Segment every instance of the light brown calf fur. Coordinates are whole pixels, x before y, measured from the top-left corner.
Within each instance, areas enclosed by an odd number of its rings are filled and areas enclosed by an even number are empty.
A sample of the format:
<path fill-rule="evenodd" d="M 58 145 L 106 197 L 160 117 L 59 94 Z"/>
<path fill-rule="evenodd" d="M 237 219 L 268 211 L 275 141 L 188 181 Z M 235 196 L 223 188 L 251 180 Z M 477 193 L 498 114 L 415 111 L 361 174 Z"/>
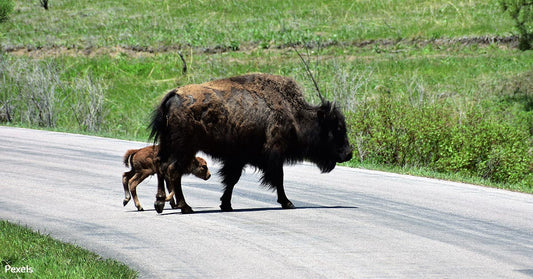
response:
<path fill-rule="evenodd" d="M 159 170 L 159 161 L 157 157 L 159 150 L 159 145 L 154 145 L 138 149 L 132 149 L 127 151 L 123 157 L 123 161 L 126 167 L 131 167 L 131 170 L 123 173 L 122 179 L 124 190 L 125 198 L 123 202 L 124 207 L 129 201 L 133 195 L 135 205 L 139 211 L 144 211 L 138 199 L 136 192 L 136 188 L 145 178 L 157 173 L 158 183 L 159 184 L 165 183 L 165 178 Z M 192 161 L 187 170 L 187 174 L 191 173 L 199 178 L 206 180 L 210 178 L 211 175 L 204 159 L 200 157 L 195 157 Z M 173 197 L 175 193 L 169 188 L 169 184 L 167 182 L 167 189 L 170 194 L 166 197 L 166 201 L 170 201 L 172 208 L 178 208 L 181 206 L 176 203 Z"/>

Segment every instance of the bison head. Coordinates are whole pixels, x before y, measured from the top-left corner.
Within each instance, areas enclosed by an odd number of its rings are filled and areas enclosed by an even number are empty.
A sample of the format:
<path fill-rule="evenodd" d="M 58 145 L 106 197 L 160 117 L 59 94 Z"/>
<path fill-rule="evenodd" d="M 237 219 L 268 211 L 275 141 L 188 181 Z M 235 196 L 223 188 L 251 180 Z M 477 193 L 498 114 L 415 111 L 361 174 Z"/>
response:
<path fill-rule="evenodd" d="M 317 116 L 319 135 L 319 143 L 317 147 L 317 157 L 314 161 L 323 173 L 332 171 L 336 164 L 350 160 L 352 157 L 352 149 L 348 140 L 345 118 L 336 105 L 328 101 L 324 101 L 317 111 Z"/>

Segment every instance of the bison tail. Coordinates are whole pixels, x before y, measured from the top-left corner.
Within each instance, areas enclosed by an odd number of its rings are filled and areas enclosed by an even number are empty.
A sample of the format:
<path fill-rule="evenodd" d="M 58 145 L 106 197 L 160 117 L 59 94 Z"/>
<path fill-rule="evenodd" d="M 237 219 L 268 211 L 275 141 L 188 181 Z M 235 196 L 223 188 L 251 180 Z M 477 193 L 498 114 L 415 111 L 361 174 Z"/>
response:
<path fill-rule="evenodd" d="M 167 126 L 166 120 L 168 115 L 168 102 L 170 98 L 174 97 L 177 91 L 173 90 L 168 93 L 165 96 L 158 107 L 153 111 L 152 116 L 152 120 L 148 128 L 151 129 L 150 137 L 148 138 L 153 139 L 155 145 L 160 139 L 162 133 L 166 130 Z"/>
<path fill-rule="evenodd" d="M 161 111 L 161 107 L 158 107 L 153 111 L 152 116 L 152 120 L 149 126 L 149 129 L 151 129 L 149 139 L 153 139 L 153 143 L 156 144 L 159 140 L 161 130 L 165 124 L 165 116 L 162 110 Z"/>
<path fill-rule="evenodd" d="M 137 149 L 129 149 L 125 154 L 123 158 L 123 162 L 125 166 L 126 167 L 130 167 L 132 158 L 134 154 L 139 150 Z"/>

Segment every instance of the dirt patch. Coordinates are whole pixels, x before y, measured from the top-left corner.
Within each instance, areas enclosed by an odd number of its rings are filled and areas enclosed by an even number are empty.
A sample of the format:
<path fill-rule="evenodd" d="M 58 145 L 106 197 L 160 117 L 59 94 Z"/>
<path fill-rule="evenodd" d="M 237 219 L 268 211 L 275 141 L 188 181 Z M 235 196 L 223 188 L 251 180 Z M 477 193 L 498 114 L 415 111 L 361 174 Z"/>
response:
<path fill-rule="evenodd" d="M 466 46 L 471 45 L 475 45 L 486 46 L 495 44 L 498 45 L 505 45 L 509 47 L 518 47 L 519 36 L 513 36 L 502 37 L 496 36 L 481 36 L 479 37 L 471 37 L 449 38 L 427 39 L 413 38 L 415 39 L 395 39 L 373 40 L 368 40 L 360 42 L 354 42 L 352 46 L 365 47 L 378 45 L 381 46 L 394 46 L 398 44 L 414 45 L 422 47 L 428 45 L 436 45 L 440 46 L 455 45 L 462 45 Z"/>
<path fill-rule="evenodd" d="M 275 46 L 270 48 L 271 51 L 284 50 L 294 47 L 320 48 L 349 46 L 363 48 L 375 48 L 377 47 L 382 49 L 393 48 L 398 45 L 408 45 L 422 47 L 429 45 L 445 46 L 464 46 L 475 45 L 482 46 L 496 45 L 500 47 L 511 48 L 518 48 L 519 36 L 513 36 L 502 37 L 494 36 L 482 36 L 480 37 L 444 38 L 434 39 L 422 39 L 418 38 L 410 39 L 390 39 L 370 40 L 351 42 L 334 42 L 318 43 L 312 42 L 305 44 L 287 44 Z M 126 55 L 130 57 L 149 57 L 161 53 L 177 52 L 185 48 L 191 48 L 190 46 L 175 45 L 177 46 L 152 47 L 130 46 L 80 47 L 50 46 L 51 47 L 5 47 L 1 50 L 14 55 L 38 58 L 65 56 L 82 56 L 91 57 L 107 55 L 114 57 L 121 55 Z M 221 53 L 233 51 L 240 51 L 244 52 L 259 49 L 259 44 L 241 44 L 238 49 L 231 47 L 218 46 L 212 47 L 202 47 L 192 48 L 192 52 L 210 54 Z"/>
<path fill-rule="evenodd" d="M 154 52 L 144 51 L 138 51 L 131 48 L 126 48 L 118 46 L 110 47 L 101 47 L 77 48 L 70 48 L 61 46 L 59 47 L 45 47 L 39 48 L 23 47 L 7 49 L 3 51 L 19 56 L 26 56 L 34 58 L 43 58 L 50 57 L 69 56 L 76 57 L 80 56 L 91 57 L 107 55 L 113 57 L 117 57 L 120 55 L 125 55 L 134 57 L 153 56 Z"/>

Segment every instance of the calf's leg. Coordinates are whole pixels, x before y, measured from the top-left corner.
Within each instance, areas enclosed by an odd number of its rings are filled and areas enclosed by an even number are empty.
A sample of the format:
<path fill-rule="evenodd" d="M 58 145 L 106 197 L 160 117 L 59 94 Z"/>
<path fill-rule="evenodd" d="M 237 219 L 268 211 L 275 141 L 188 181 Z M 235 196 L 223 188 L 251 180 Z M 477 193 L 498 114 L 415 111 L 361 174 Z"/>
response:
<path fill-rule="evenodd" d="M 131 197 L 129 189 L 129 180 L 133 177 L 134 173 L 133 169 L 132 171 L 124 172 L 122 177 L 122 181 L 124 192 L 125 197 L 123 201 L 123 206 L 127 206 L 126 205 L 131 199 Z"/>
<path fill-rule="evenodd" d="M 141 205 L 136 192 L 136 187 L 147 177 L 151 175 L 151 173 L 150 172 L 146 172 L 142 171 L 144 172 L 137 173 L 130 179 L 129 184 L 129 189 L 133 198 L 136 208 L 137 206 L 138 211 L 142 211 L 144 210 L 142 206 Z"/>

